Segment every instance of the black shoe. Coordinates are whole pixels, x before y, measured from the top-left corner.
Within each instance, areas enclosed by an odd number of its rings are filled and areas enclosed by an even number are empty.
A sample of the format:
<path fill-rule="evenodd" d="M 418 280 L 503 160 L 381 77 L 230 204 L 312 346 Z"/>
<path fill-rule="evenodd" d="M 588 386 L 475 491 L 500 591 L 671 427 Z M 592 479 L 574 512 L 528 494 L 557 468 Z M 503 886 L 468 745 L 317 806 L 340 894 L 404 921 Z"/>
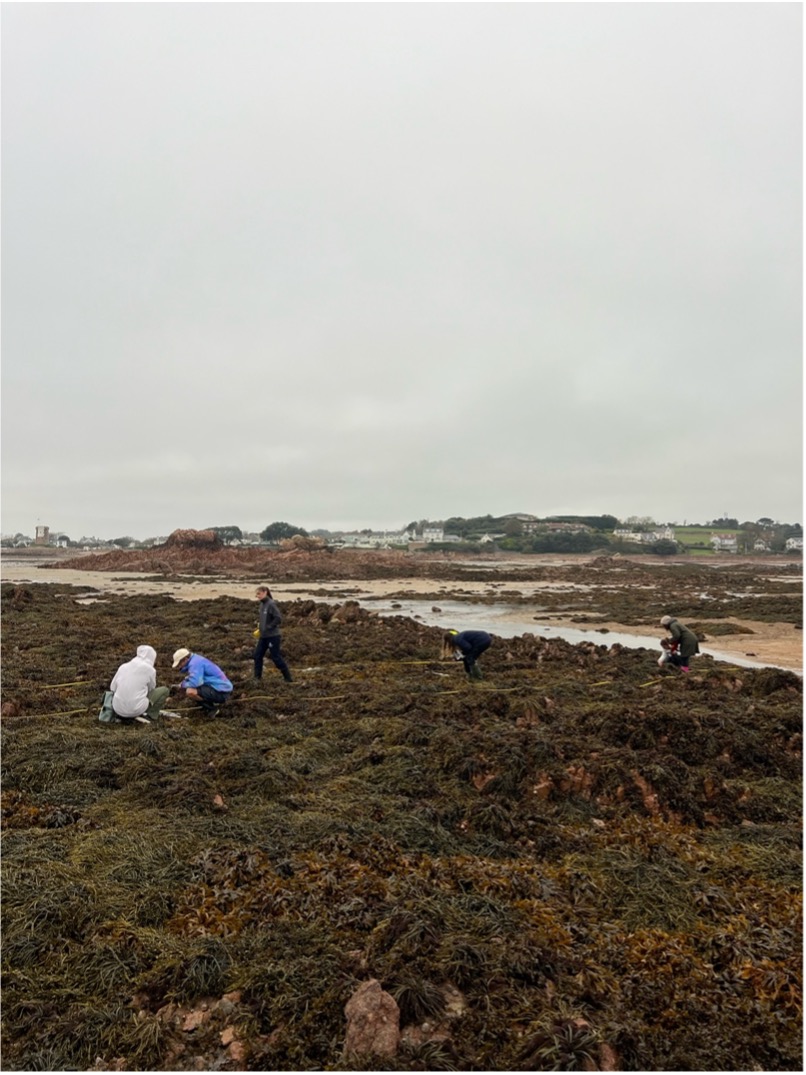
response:
<path fill-rule="evenodd" d="M 290 672 L 284 672 L 283 675 L 283 679 L 287 682 L 293 682 L 293 678 Z"/>

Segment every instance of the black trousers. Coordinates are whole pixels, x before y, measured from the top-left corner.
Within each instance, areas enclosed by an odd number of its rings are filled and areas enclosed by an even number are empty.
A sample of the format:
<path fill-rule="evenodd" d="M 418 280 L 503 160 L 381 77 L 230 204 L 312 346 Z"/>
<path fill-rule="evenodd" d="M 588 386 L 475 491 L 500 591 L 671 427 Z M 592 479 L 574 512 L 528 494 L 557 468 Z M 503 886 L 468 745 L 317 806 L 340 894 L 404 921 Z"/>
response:
<path fill-rule="evenodd" d="M 262 676 L 264 657 L 268 653 L 269 658 L 285 677 L 290 674 L 288 666 L 281 652 L 281 635 L 267 637 L 260 637 L 254 652 L 254 670 L 255 678 L 260 679 Z"/>
<path fill-rule="evenodd" d="M 208 684 L 201 684 L 196 689 L 199 695 L 201 707 L 207 712 L 212 712 L 225 702 L 230 696 L 230 692 L 222 692 L 214 688 Z"/>
<path fill-rule="evenodd" d="M 492 641 L 486 641 L 473 644 L 469 650 L 463 652 L 463 663 L 466 673 L 470 676 L 472 667 L 479 656 L 490 647 Z"/>

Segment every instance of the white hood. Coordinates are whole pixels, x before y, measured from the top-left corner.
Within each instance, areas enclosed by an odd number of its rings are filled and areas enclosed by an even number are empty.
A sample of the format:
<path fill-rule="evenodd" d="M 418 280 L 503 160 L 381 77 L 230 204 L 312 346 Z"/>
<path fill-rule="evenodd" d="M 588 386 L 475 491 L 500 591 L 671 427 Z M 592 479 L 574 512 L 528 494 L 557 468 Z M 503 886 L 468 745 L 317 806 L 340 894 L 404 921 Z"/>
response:
<path fill-rule="evenodd" d="M 156 651 L 152 646 L 142 645 L 137 648 L 135 657 L 121 666 L 117 671 L 111 683 L 111 689 L 114 693 L 113 706 L 115 712 L 122 717 L 134 717 L 144 714 L 149 704 L 149 694 L 156 686 L 156 673 L 155 669 Z"/>

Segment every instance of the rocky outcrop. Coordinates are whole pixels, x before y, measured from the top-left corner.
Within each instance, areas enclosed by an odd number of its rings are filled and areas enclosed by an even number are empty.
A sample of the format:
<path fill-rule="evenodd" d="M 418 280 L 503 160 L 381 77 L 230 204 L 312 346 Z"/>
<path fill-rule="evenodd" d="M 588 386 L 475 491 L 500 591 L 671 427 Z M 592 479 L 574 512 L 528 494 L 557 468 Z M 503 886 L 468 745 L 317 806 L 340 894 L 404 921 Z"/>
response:
<path fill-rule="evenodd" d="M 207 550 L 213 550 L 223 548 L 223 544 L 218 534 L 212 529 L 203 530 L 183 529 L 177 529 L 170 534 L 164 545 L 165 549 L 173 548 Z"/>

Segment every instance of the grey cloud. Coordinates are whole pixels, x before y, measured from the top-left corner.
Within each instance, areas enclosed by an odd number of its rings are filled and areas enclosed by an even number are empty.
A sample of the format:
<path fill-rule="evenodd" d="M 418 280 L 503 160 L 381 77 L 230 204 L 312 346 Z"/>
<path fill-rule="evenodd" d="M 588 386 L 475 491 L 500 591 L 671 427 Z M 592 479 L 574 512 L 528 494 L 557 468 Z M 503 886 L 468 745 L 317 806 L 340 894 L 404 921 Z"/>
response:
<path fill-rule="evenodd" d="M 3 17 L 3 529 L 31 531 L 36 516 L 63 530 L 151 532 L 219 520 L 254 527 L 280 517 L 311 526 L 354 520 L 356 525 L 501 510 L 594 511 L 704 519 L 719 513 L 799 519 L 801 510 L 801 12 L 798 5 L 197 5 L 6 5 Z"/>

